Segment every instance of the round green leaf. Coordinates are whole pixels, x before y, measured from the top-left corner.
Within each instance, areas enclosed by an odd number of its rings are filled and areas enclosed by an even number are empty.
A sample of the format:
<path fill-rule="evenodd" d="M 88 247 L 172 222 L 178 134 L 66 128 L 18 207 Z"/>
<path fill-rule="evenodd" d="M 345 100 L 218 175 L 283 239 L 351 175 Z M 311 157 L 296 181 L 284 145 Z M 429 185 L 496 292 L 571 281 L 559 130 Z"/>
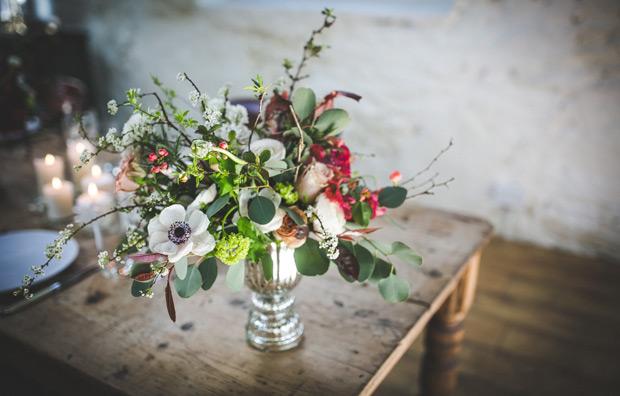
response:
<path fill-rule="evenodd" d="M 308 238 L 305 243 L 305 244 L 295 250 L 294 255 L 297 268 L 300 274 L 308 276 L 322 275 L 329 269 L 329 260 L 323 249 L 319 248 L 319 244 L 316 240 Z"/>
<path fill-rule="evenodd" d="M 372 217 L 372 207 L 368 203 L 364 202 L 356 202 L 352 207 L 352 215 L 355 222 L 363 227 L 367 227 Z"/>
<path fill-rule="evenodd" d="M 378 284 L 379 289 L 382 296 L 386 301 L 391 302 L 400 302 L 404 301 L 408 298 L 410 289 L 409 285 L 407 281 L 391 273 L 388 278 L 382 279 Z"/>
<path fill-rule="evenodd" d="M 329 109 L 322 113 L 318 118 L 314 126 L 316 128 L 321 132 L 321 135 L 326 136 L 335 135 L 341 132 L 349 125 L 351 121 L 350 117 L 346 111 L 341 109 Z"/>
<path fill-rule="evenodd" d="M 375 260 L 375 266 L 372 274 L 369 280 L 374 283 L 376 283 L 383 279 L 389 277 L 392 270 L 392 265 L 388 262 L 380 258 L 376 257 Z"/>
<path fill-rule="evenodd" d="M 218 272 L 218 268 L 217 263 L 215 257 L 209 257 L 199 265 L 199 269 L 201 276 L 202 280 L 202 284 L 201 286 L 203 290 L 209 290 L 214 283 L 217 277 Z"/>
<path fill-rule="evenodd" d="M 304 122 L 303 121 L 311 115 L 314 111 L 316 104 L 316 98 L 314 93 L 311 89 L 303 88 L 298 88 L 293 95 L 292 102 L 293 108 L 303 126 Z"/>
<path fill-rule="evenodd" d="M 380 206 L 384 206 L 388 208 L 395 208 L 399 206 L 403 203 L 406 198 L 407 190 L 402 187 L 384 187 L 379 193 L 378 200 Z"/>
<path fill-rule="evenodd" d="M 176 290 L 179 296 L 183 298 L 189 298 L 194 294 L 201 288 L 202 282 L 202 277 L 200 272 L 196 266 L 192 264 L 187 267 L 187 271 L 186 275 L 184 279 L 180 279 L 179 277 L 175 277 L 173 282 Z"/>
<path fill-rule="evenodd" d="M 275 205 L 267 198 L 260 196 L 258 196 L 253 199 L 248 208 L 248 214 L 250 219 L 256 223 L 261 225 L 268 224 L 273 218 L 275 214 L 276 210 Z"/>
<path fill-rule="evenodd" d="M 236 292 L 240 291 L 243 287 L 245 279 L 245 264 L 243 260 L 241 260 L 237 263 L 229 267 L 226 276 L 226 282 L 227 286 L 231 291 Z"/>
<path fill-rule="evenodd" d="M 359 264 L 360 270 L 358 280 L 360 282 L 367 280 L 372 274 L 374 270 L 375 264 L 375 259 L 372 253 L 363 247 L 355 244 L 353 253 Z"/>
<path fill-rule="evenodd" d="M 422 265 L 422 257 L 402 242 L 393 242 L 391 246 L 392 250 L 392 254 L 393 254 L 404 261 L 410 264 L 417 265 Z"/>
<path fill-rule="evenodd" d="M 186 277 L 188 266 L 187 257 L 183 257 L 176 262 L 174 263 L 174 267 L 176 275 L 178 278 L 183 279 Z"/>
<path fill-rule="evenodd" d="M 134 278 L 135 277 L 141 274 L 147 273 L 151 273 L 152 272 L 151 268 L 150 263 L 139 262 L 135 261 L 130 270 L 130 277 Z"/>

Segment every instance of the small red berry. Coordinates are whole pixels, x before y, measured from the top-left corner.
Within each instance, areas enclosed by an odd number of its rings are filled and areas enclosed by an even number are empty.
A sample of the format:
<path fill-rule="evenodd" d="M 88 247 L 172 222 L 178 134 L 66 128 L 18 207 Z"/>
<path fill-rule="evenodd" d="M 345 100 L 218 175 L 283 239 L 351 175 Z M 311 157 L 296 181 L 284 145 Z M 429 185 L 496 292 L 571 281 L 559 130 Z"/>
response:
<path fill-rule="evenodd" d="M 226 150 L 228 147 L 228 143 L 225 141 L 223 141 L 219 143 L 219 148 Z"/>
<path fill-rule="evenodd" d="M 394 171 L 390 176 L 390 180 L 395 184 L 397 184 L 402 178 L 402 176 L 400 172 L 398 171 Z"/>

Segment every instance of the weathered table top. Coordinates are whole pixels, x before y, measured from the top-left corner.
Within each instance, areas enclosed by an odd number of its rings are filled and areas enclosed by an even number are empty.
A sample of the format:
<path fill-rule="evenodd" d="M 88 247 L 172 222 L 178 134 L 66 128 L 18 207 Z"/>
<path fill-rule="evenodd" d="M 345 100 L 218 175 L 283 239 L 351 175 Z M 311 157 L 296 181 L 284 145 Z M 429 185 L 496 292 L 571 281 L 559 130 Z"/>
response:
<path fill-rule="evenodd" d="M 191 395 L 206 394 L 265 395 L 269 394 L 310 395 L 346 395 L 372 392 L 424 328 L 429 319 L 455 287 L 470 258 L 485 245 L 493 229 L 486 221 L 452 213 L 407 205 L 391 214 L 405 229 L 400 229 L 385 217 L 372 223 L 386 226 L 374 235 L 375 239 L 387 241 L 401 240 L 424 256 L 424 264 L 419 268 L 397 261 L 398 274 L 409 281 L 412 290 L 408 302 L 392 304 L 383 301 L 375 284 L 349 284 L 342 279 L 334 267 L 323 277 L 304 278 L 294 291 L 297 308 L 305 325 L 305 340 L 299 348 L 285 352 L 268 354 L 254 350 L 245 343 L 245 326 L 249 309 L 249 291 L 231 293 L 225 286 L 223 269 L 212 290 L 201 291 L 189 299 L 182 299 L 174 293 L 178 323 L 171 323 L 166 311 L 162 281 L 156 288 L 154 299 L 135 298 L 130 295 L 130 279 L 108 280 L 98 273 L 67 290 L 23 311 L 0 319 L 0 347 L 4 359 L 12 361 L 17 369 L 36 374 L 39 380 L 63 394 Z M 2 182 L 0 231 L 40 227 L 41 220 L 24 217 L 26 200 L 15 199 L 21 184 L 33 182 L 4 174 Z M 81 252 L 72 270 L 97 262 L 92 241 L 81 241 Z"/>

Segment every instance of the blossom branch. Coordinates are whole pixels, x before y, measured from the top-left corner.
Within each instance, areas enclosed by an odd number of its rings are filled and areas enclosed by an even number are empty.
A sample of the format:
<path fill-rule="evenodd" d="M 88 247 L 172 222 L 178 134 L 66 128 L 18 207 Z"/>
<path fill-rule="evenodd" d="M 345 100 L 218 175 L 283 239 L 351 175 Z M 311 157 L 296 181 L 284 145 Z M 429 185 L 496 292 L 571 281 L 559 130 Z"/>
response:
<path fill-rule="evenodd" d="M 309 76 L 306 75 L 301 76 L 301 72 L 309 58 L 315 56 L 317 57 L 323 46 L 314 46 L 314 37 L 323 32 L 323 30 L 332 26 L 337 17 L 332 14 L 333 10 L 326 8 L 322 13 L 324 16 L 323 25 L 318 29 L 313 31 L 309 39 L 304 46 L 302 58 L 294 76 L 289 71 L 291 67 L 290 62 L 285 61 L 285 67 L 287 75 L 291 80 L 290 91 L 292 93 L 297 82 Z"/>

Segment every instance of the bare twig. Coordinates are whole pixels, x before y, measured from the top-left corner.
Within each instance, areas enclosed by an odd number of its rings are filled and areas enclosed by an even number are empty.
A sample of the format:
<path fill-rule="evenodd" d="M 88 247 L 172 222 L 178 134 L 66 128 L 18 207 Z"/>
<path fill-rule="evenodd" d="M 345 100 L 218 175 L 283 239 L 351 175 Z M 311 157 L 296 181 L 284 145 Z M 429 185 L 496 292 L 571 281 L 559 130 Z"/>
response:
<path fill-rule="evenodd" d="M 430 186 L 425 189 L 425 190 L 406 197 L 407 200 L 416 198 L 425 195 L 434 195 L 434 191 L 433 190 L 439 187 L 448 187 L 449 183 L 450 183 L 455 180 L 453 179 L 455 178 L 451 178 L 440 183 L 436 183 L 433 179 L 431 179 L 427 182 L 431 182 Z"/>
<path fill-rule="evenodd" d="M 413 182 L 416 178 L 430 170 L 431 167 L 437 162 L 439 158 L 453 146 L 453 142 L 452 139 L 451 139 L 447 147 L 446 147 L 439 152 L 424 169 L 420 171 L 412 177 L 401 183 L 399 184 L 404 185 L 408 183 Z"/>
<path fill-rule="evenodd" d="M 264 93 L 260 93 L 258 97 L 259 104 L 259 108 L 258 113 L 255 120 L 249 137 L 247 147 L 248 147 L 248 151 L 250 151 L 250 147 L 254 132 L 255 132 L 256 128 L 261 117 L 263 104 L 264 99 L 265 95 Z"/>
<path fill-rule="evenodd" d="M 295 123 L 300 135 L 298 144 L 297 163 L 294 179 L 294 183 L 296 183 L 298 177 L 299 171 L 301 164 L 301 160 L 302 152 L 304 148 L 303 135 L 303 131 L 300 125 L 299 120 L 293 108 L 292 103 L 289 107 L 291 113 L 294 119 Z"/>

